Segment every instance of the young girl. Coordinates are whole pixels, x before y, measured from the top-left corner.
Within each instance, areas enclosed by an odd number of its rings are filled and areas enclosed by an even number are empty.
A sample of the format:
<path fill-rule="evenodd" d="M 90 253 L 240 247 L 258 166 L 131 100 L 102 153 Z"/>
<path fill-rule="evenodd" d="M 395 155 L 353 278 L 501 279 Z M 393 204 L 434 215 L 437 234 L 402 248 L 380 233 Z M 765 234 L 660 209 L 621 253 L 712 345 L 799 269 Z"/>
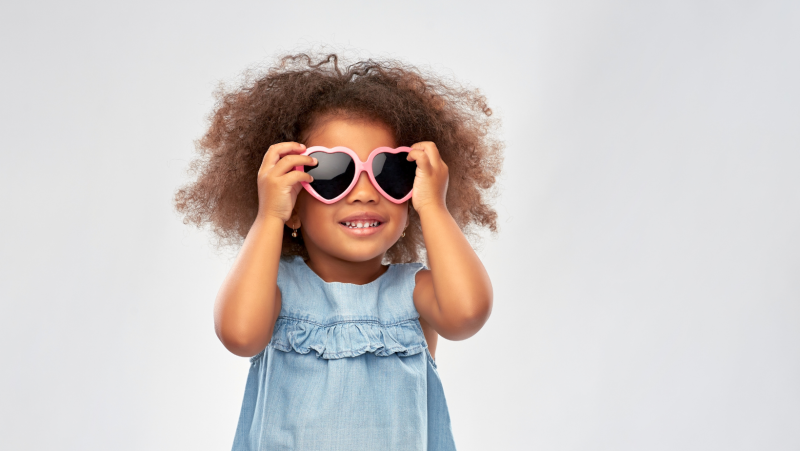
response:
<path fill-rule="evenodd" d="M 487 322 L 492 306 L 492 289 L 488 274 L 463 233 L 481 227 L 496 230 L 496 214 L 488 202 L 501 162 L 501 144 L 490 137 L 494 125 L 483 97 L 396 62 L 364 61 L 342 68 L 335 54 L 316 59 L 304 54 L 284 57 L 278 66 L 231 92 L 220 91 L 209 129 L 197 146 L 202 155 L 192 165 L 198 179 L 176 193 L 176 205 L 188 224 L 211 224 L 223 243 L 244 243 L 216 299 L 215 330 L 223 345 L 236 355 L 252 357 L 233 450 L 455 450 L 448 410 L 434 358 L 437 339 L 462 340 L 474 335 Z M 422 250 L 427 252 L 428 269 L 420 263 Z"/>

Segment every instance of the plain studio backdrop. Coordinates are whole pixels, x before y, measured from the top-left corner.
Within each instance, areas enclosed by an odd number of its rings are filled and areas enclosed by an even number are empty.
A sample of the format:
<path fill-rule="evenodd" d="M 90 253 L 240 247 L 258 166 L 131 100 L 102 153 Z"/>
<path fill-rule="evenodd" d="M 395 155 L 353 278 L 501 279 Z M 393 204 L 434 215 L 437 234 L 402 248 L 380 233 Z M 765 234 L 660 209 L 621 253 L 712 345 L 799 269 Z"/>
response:
<path fill-rule="evenodd" d="M 500 232 L 478 248 L 494 282 L 495 302 L 491 319 L 477 335 L 463 342 L 440 341 L 437 356 L 458 450 L 800 450 L 800 4 L 796 2 L 649 1 L 544 1 L 528 2 L 127 2 L 5 2 L 1 8 L 0 234 L 0 448 L 11 450 L 224 450 L 232 445 L 249 363 L 225 350 L 213 332 L 212 304 L 234 254 L 216 253 L 206 232 L 184 226 L 171 204 L 174 191 L 189 179 L 186 170 L 213 104 L 212 92 L 219 82 L 234 83 L 245 68 L 268 63 L 278 54 L 325 45 L 369 56 L 398 58 L 483 90 L 501 123 L 507 149 L 499 201 Z"/>

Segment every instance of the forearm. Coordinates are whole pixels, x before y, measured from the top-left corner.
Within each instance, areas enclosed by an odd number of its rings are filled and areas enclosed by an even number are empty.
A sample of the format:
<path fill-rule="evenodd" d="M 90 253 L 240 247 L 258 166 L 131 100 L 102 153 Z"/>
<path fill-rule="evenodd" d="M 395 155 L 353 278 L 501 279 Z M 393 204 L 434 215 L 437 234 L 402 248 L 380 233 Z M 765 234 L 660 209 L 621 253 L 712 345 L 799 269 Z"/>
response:
<path fill-rule="evenodd" d="M 439 322 L 451 330 L 454 337 L 463 336 L 470 336 L 479 330 L 488 318 L 492 307 L 492 287 L 488 274 L 479 258 L 444 205 L 424 210 L 420 214 L 421 222 L 433 283 L 434 292 L 438 308 Z"/>
<path fill-rule="evenodd" d="M 251 356 L 261 351 L 269 342 L 275 322 L 280 310 L 280 304 L 277 294 L 277 275 L 282 242 L 283 224 L 280 219 L 272 216 L 263 217 L 259 216 L 252 226 L 237 257 L 218 294 L 215 305 L 215 323 L 216 333 L 222 342 L 232 353 L 242 356 Z"/>

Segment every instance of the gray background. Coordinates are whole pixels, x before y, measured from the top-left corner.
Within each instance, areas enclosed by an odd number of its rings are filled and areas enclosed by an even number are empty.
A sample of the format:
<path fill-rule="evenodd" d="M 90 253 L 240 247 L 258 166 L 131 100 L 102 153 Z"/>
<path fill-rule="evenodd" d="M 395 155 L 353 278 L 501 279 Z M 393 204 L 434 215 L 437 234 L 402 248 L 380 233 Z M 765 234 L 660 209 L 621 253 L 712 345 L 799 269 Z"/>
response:
<path fill-rule="evenodd" d="M 0 231 L 0 447 L 17 450 L 217 450 L 231 447 L 249 362 L 226 352 L 213 333 L 212 303 L 233 255 L 215 253 L 206 234 L 183 225 L 170 205 L 174 190 L 188 179 L 185 171 L 212 105 L 212 91 L 220 80 L 233 84 L 244 69 L 283 52 L 324 44 L 368 55 L 398 57 L 482 89 L 502 122 L 507 154 L 500 201 L 501 233 L 484 241 L 480 252 L 495 285 L 493 317 L 479 334 L 463 342 L 441 341 L 438 359 L 459 450 L 800 450 L 800 182 L 800 2 L 548 1 L 531 2 L 127 2 L 4 2 L 0 9 L 0 115 Z"/>

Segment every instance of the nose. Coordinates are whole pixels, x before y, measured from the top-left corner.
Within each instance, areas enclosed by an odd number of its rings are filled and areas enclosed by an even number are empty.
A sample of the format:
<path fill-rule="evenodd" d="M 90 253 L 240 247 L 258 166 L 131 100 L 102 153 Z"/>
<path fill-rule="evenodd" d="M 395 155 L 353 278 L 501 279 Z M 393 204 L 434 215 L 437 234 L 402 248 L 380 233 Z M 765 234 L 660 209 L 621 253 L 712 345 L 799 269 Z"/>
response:
<path fill-rule="evenodd" d="M 353 189 L 348 194 L 346 199 L 348 203 L 360 202 L 367 203 L 377 203 L 380 199 L 380 195 L 379 193 L 372 184 L 367 173 L 365 172 L 361 172 L 357 182 Z"/>

